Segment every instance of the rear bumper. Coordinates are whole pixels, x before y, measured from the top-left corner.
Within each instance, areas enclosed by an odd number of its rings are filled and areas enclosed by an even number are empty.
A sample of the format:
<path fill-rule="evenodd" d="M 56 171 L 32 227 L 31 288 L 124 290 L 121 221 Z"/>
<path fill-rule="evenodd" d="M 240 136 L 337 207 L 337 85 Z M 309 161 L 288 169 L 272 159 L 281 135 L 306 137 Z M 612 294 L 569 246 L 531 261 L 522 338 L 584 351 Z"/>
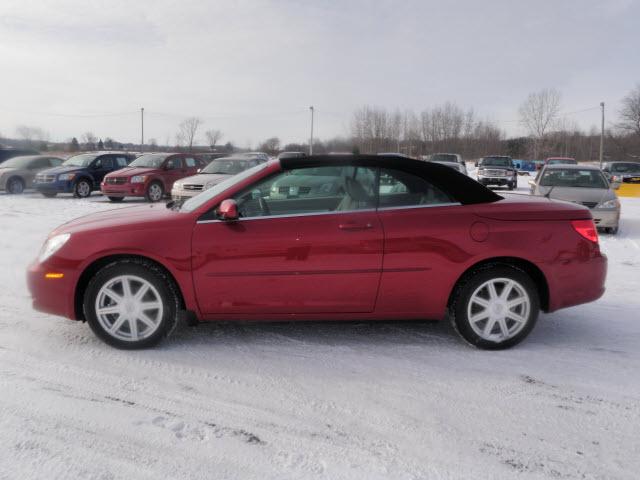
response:
<path fill-rule="evenodd" d="M 73 293 L 75 277 L 75 272 L 57 268 L 52 269 L 38 262 L 34 262 L 28 267 L 27 274 L 27 280 L 28 288 L 32 297 L 32 305 L 34 309 L 46 313 L 66 317 L 72 319 L 76 319 Z M 49 272 L 62 273 L 64 277 L 51 279 L 44 276 Z"/>
<path fill-rule="evenodd" d="M 140 197 L 145 195 L 146 189 L 146 184 L 142 183 L 137 184 L 133 184 L 129 183 L 120 185 L 106 184 L 103 182 L 101 185 L 101 191 L 105 196 L 116 197 L 124 197 L 129 196 Z"/>
<path fill-rule="evenodd" d="M 550 293 L 549 311 L 554 311 L 560 309 L 594 301 L 600 298 L 605 293 L 605 283 L 608 263 L 606 255 L 598 253 L 587 258 L 580 258 L 573 260 L 568 264 L 557 264 L 552 275 L 547 277 Z"/>

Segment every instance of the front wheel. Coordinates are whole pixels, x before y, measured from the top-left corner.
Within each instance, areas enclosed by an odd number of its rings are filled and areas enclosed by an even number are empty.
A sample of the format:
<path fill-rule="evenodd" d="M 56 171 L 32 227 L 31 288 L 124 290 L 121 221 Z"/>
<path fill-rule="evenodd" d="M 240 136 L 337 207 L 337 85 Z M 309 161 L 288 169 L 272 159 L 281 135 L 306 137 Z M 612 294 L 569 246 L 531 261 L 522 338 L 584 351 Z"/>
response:
<path fill-rule="evenodd" d="M 86 198 L 90 196 L 92 188 L 88 180 L 84 179 L 79 179 L 76 183 L 74 190 L 74 195 L 78 198 Z"/>
<path fill-rule="evenodd" d="M 532 330 L 539 314 L 540 302 L 536 286 L 530 277 L 522 270 L 506 265 L 492 264 L 479 269 L 457 285 L 450 311 L 452 323 L 457 332 L 469 343 L 479 348 L 492 350 L 509 348 L 521 342 Z"/>
<path fill-rule="evenodd" d="M 148 187 L 145 196 L 148 202 L 159 202 L 162 198 L 164 194 L 163 187 L 161 183 L 156 181 L 151 183 Z"/>
<path fill-rule="evenodd" d="M 179 299 L 173 282 L 161 268 L 150 262 L 135 260 L 120 260 L 105 266 L 90 281 L 85 294 L 83 306 L 85 318 L 93 332 L 106 343 L 119 349 L 137 349 L 150 347 L 155 345 L 172 332 L 177 322 L 177 313 L 180 307 Z"/>
<path fill-rule="evenodd" d="M 24 182 L 21 178 L 17 177 L 12 177 L 7 183 L 6 187 L 6 191 L 11 194 L 20 194 L 24 192 L 25 186 Z"/>

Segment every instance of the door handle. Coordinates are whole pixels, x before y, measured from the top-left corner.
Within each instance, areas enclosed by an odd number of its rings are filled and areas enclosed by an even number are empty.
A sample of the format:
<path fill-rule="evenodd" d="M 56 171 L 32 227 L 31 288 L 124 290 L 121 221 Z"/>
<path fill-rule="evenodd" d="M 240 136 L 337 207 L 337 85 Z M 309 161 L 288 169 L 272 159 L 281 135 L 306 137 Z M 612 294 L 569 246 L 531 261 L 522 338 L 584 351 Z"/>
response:
<path fill-rule="evenodd" d="M 343 224 L 339 224 L 338 228 L 341 230 L 350 231 L 365 230 L 372 229 L 373 225 L 370 223 L 363 224 L 359 223 L 345 223 Z"/>

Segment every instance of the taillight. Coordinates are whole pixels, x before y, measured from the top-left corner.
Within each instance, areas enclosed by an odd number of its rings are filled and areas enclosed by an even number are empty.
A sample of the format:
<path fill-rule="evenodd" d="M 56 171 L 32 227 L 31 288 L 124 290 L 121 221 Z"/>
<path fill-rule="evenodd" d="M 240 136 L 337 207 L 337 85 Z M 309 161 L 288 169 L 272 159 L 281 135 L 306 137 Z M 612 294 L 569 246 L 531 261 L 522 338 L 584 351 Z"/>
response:
<path fill-rule="evenodd" d="M 573 220 L 571 223 L 575 231 L 583 237 L 591 242 L 598 243 L 598 237 L 597 230 L 593 221 L 594 220 Z"/>

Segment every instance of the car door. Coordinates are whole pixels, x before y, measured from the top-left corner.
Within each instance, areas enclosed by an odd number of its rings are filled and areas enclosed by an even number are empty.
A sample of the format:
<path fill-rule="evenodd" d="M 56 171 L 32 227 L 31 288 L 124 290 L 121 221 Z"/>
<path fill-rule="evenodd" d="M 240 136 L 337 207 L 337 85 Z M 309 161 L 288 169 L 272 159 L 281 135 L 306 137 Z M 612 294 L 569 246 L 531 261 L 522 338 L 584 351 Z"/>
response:
<path fill-rule="evenodd" d="M 374 207 L 374 172 L 362 167 L 315 167 L 314 175 L 327 174 L 325 183 L 302 195 L 271 197 L 272 185 L 289 175 L 305 174 L 305 169 L 283 171 L 258 182 L 235 196 L 241 216 L 239 220 L 230 222 L 212 219 L 210 214 L 196 224 L 193 234 L 193 279 L 199 305 L 204 315 L 219 316 L 257 314 L 320 314 L 354 312 L 370 312 L 374 310 L 382 263 L 383 232 Z"/>
<path fill-rule="evenodd" d="M 459 264 L 464 263 L 470 256 L 470 249 L 474 248 L 470 235 L 473 213 L 469 207 L 460 205 L 445 192 L 431 184 L 428 180 L 412 173 L 390 169 L 381 169 L 378 214 L 385 232 L 384 263 L 376 309 L 377 313 L 410 318 L 440 318 L 450 293 L 449 288 L 460 273 Z"/>
<path fill-rule="evenodd" d="M 167 159 L 164 164 L 164 169 L 162 173 L 164 184 L 165 192 L 170 192 L 174 182 L 186 176 L 187 171 L 184 164 L 184 160 L 182 156 L 172 156 Z"/>
<path fill-rule="evenodd" d="M 112 155 L 103 155 L 94 160 L 90 172 L 93 178 L 94 182 L 94 189 L 99 189 L 104 176 L 114 170 L 114 159 Z"/>

